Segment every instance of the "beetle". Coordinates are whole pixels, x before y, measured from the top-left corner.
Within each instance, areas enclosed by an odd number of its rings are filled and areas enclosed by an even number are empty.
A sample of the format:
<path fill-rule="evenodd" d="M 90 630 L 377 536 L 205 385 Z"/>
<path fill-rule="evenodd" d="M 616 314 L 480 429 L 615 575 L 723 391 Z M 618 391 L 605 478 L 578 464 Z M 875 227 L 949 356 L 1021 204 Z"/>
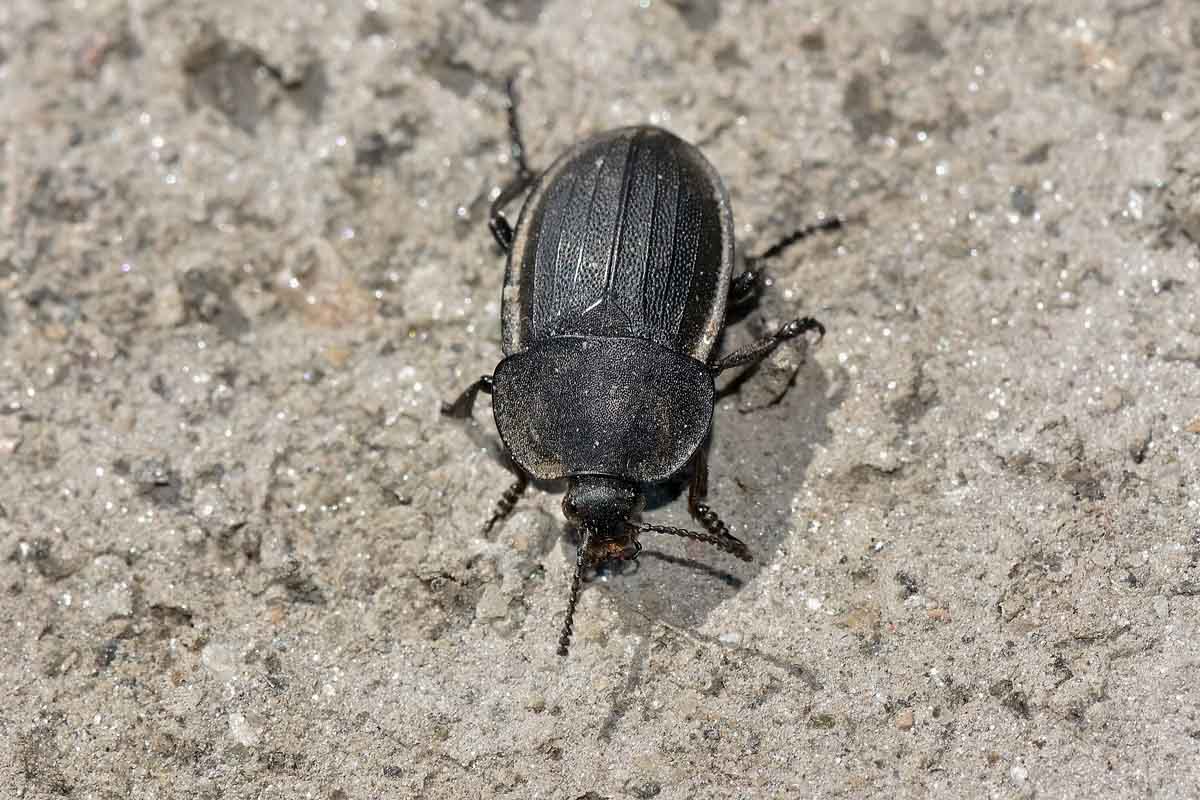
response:
<path fill-rule="evenodd" d="M 529 168 L 518 122 L 515 88 L 508 82 L 508 127 L 517 174 L 492 202 L 488 226 L 507 259 L 501 309 L 503 361 L 441 410 L 448 417 L 469 418 L 479 391 L 492 395 L 495 422 L 515 476 L 484 528 L 489 531 L 510 513 L 531 480 L 566 480 L 563 513 L 581 532 L 571 590 L 556 652 L 566 656 L 573 631 L 573 618 L 585 569 L 612 560 L 636 560 L 642 533 L 662 533 L 700 540 L 749 562 L 750 552 L 707 503 L 707 448 L 715 400 L 715 376 L 728 369 L 757 363 L 784 342 L 812 331 L 823 337 L 826 328 L 812 317 L 793 319 L 772 334 L 722 357 L 716 356 L 727 308 L 755 295 L 763 279 L 756 266 L 813 232 L 841 227 L 837 216 L 795 232 L 747 263 L 747 270 L 734 279 L 734 226 L 728 195 L 719 174 L 698 148 L 663 128 L 641 125 L 606 131 L 574 145 L 540 175 Z M 705 530 L 696 531 L 636 521 L 644 505 L 642 486 L 664 482 L 690 467 L 689 510 Z M 528 191 L 514 230 L 504 213 L 505 207 Z"/>

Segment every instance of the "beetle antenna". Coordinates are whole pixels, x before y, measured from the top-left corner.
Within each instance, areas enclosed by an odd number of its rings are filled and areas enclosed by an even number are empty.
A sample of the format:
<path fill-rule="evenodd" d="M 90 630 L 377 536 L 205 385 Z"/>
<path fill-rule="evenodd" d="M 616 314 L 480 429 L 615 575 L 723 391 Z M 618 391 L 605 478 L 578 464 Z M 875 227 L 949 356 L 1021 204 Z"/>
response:
<path fill-rule="evenodd" d="M 712 533 L 646 523 L 634 523 L 629 523 L 631 529 L 640 533 L 662 533 L 696 540 L 710 544 L 747 562 L 751 562 L 753 559 L 747 546 L 741 540 L 726 532 L 721 535 Z"/>
<path fill-rule="evenodd" d="M 558 645 L 557 654 L 561 656 L 567 655 L 573 631 L 573 618 L 580 590 L 587 549 L 592 533 L 591 528 L 585 528 L 577 553 L 577 560 L 568 603 Z"/>

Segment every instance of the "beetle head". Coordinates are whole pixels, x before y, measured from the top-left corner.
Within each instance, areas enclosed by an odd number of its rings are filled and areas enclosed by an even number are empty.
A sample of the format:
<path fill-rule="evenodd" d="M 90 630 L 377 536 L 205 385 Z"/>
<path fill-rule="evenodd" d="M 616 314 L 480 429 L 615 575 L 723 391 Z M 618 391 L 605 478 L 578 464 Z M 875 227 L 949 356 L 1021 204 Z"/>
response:
<path fill-rule="evenodd" d="M 586 556 L 588 563 L 595 565 L 611 559 L 624 560 L 635 559 L 641 548 L 636 539 L 636 530 L 629 523 L 630 517 L 643 507 L 644 501 L 635 484 L 606 476 L 587 475 L 571 478 L 563 502 L 563 510 L 568 519 L 580 526 L 587 534 Z"/>
<path fill-rule="evenodd" d="M 636 560 L 641 548 L 638 538 L 640 533 L 662 533 L 705 542 L 747 561 L 752 560 L 748 549 L 742 541 L 732 535 L 722 521 L 704 505 L 698 506 L 706 530 L 698 531 L 633 521 L 630 516 L 642 510 L 644 499 L 635 484 L 606 476 L 585 475 L 571 478 L 563 502 L 563 509 L 569 520 L 581 528 L 581 535 L 576 557 L 576 564 L 566 611 L 559 639 L 558 655 L 567 655 L 573 632 L 573 619 L 585 569 L 610 560 Z"/>

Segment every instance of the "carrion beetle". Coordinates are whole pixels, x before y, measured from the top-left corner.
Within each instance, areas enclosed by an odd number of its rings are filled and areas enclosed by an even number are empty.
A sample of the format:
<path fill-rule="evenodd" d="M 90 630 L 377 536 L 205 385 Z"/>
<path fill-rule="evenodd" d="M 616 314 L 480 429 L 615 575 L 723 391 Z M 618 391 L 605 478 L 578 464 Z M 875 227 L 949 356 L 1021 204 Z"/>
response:
<path fill-rule="evenodd" d="M 514 86 L 509 81 L 508 123 L 517 175 L 492 202 L 489 227 L 507 259 L 501 306 L 503 358 L 492 375 L 482 377 L 441 410 L 446 417 L 469 418 L 479 391 L 492 395 L 495 422 L 517 478 L 504 493 L 484 530 L 490 530 L 510 513 L 532 478 L 568 481 L 562 511 L 582 531 L 557 653 L 566 656 L 584 569 L 612 560 L 637 559 L 642 533 L 664 533 L 703 541 L 749 562 L 750 552 L 707 503 L 706 442 L 711 428 L 716 375 L 730 368 L 758 363 L 781 343 L 810 331 L 824 336 L 824 325 L 809 317 L 789 321 L 774 333 L 720 358 L 716 352 L 728 309 L 754 296 L 762 280 L 757 266 L 813 232 L 841 227 L 839 217 L 796 231 L 757 257 L 746 258 L 746 270 L 734 279 L 734 228 L 728 196 L 718 173 L 697 147 L 658 127 L 634 126 L 603 132 L 573 146 L 540 175 L 528 167 L 518 122 Z M 644 503 L 641 487 L 665 481 L 690 468 L 689 509 L 705 530 L 696 531 L 636 521 Z M 506 219 L 503 208 L 528 190 L 515 230 Z"/>

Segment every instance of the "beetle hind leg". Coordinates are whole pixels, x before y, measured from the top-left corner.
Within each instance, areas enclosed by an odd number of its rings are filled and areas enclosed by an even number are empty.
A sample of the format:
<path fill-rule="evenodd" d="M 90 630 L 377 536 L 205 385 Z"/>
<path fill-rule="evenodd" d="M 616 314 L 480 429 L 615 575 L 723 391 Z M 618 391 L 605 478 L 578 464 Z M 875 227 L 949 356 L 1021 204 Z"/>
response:
<path fill-rule="evenodd" d="M 517 165 L 519 177 L 532 177 L 533 173 L 528 164 L 525 156 L 526 150 L 523 139 L 518 113 L 519 98 L 516 85 L 516 75 L 511 75 L 506 82 L 507 106 L 507 122 L 511 145 L 511 153 Z"/>
<path fill-rule="evenodd" d="M 803 227 L 791 232 L 759 254 L 753 256 L 749 256 L 745 259 L 746 271 L 742 276 L 738 276 L 738 280 L 749 274 L 753 274 L 761 264 L 775 258 L 797 243 L 816 233 L 842 229 L 844 222 L 843 218 L 839 216 L 834 216 Z"/>
<path fill-rule="evenodd" d="M 710 366 L 710 371 L 715 374 L 734 367 L 750 364 L 755 364 L 764 359 L 782 343 L 806 333 L 816 331 L 822 339 L 826 332 L 824 325 L 812 317 L 807 317 L 789 321 L 773 334 L 751 343 L 713 362 Z"/>
<path fill-rule="evenodd" d="M 489 219 L 489 228 L 495 240 L 506 254 L 510 249 L 514 235 L 512 227 L 502 210 L 507 204 L 527 190 L 533 180 L 532 176 L 520 175 L 504 187 L 500 194 L 492 204 Z"/>
<path fill-rule="evenodd" d="M 806 226 L 791 232 L 759 254 L 748 256 L 744 259 L 745 270 L 733 279 L 729 294 L 731 306 L 738 306 L 747 303 L 758 295 L 766 282 L 762 269 L 764 263 L 774 259 L 799 242 L 816 233 L 828 231 L 840 230 L 845 223 L 841 216 L 834 216 Z"/>
<path fill-rule="evenodd" d="M 510 152 L 517 168 L 517 175 L 503 187 L 491 206 L 489 218 L 489 229 L 502 250 L 506 253 L 510 250 L 513 238 L 513 229 L 503 212 L 504 207 L 527 190 L 537 177 L 527 163 L 524 144 L 517 110 L 518 98 L 516 87 L 516 79 L 515 74 L 506 81 L 508 130 L 510 141 Z"/>

